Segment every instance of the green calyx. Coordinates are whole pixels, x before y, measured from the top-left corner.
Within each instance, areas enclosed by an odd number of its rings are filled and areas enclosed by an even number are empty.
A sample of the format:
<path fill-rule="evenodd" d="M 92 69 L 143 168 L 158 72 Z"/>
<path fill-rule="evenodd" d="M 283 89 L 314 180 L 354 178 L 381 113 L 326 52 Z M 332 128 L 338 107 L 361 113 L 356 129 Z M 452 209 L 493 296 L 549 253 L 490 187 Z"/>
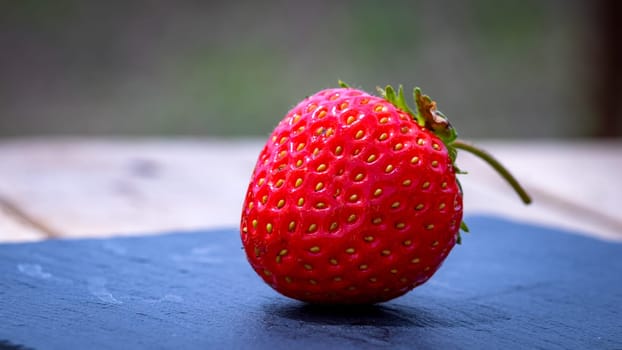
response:
<path fill-rule="evenodd" d="M 419 125 L 431 131 L 442 140 L 448 150 L 451 159 L 456 170 L 455 163 L 458 149 L 466 151 L 478 157 L 483 160 L 496 170 L 511 186 L 517 193 L 525 204 L 531 203 L 531 198 L 514 177 L 500 162 L 487 152 L 457 138 L 457 133 L 450 123 L 446 116 L 437 110 L 436 102 L 432 100 L 429 96 L 423 95 L 420 88 L 413 89 L 413 95 L 416 105 L 416 110 L 414 111 L 410 108 L 404 96 L 403 87 L 400 85 L 397 92 L 390 86 L 379 90 L 384 98 L 403 111 L 409 114 L 416 120 Z M 466 232 L 469 232 L 465 225 L 461 228 Z M 462 173 L 460 170 L 456 173 Z"/>
<path fill-rule="evenodd" d="M 384 89 L 378 89 L 382 96 L 399 109 L 411 115 L 417 122 L 420 126 L 432 131 L 437 136 L 441 139 L 448 149 L 452 161 L 455 161 L 457 152 L 452 144 L 457 138 L 457 133 L 450 123 L 446 116 L 437 110 L 436 103 L 428 95 L 423 95 L 420 88 L 415 88 L 412 95 L 416 105 L 416 109 L 412 110 L 409 106 L 404 95 L 403 87 L 400 85 L 396 94 L 392 86 L 388 86 Z"/>
<path fill-rule="evenodd" d="M 455 164 L 458 152 L 460 150 L 466 151 L 481 159 L 491 166 L 500 176 L 506 180 L 519 196 L 524 204 L 530 204 L 532 201 L 530 196 L 510 172 L 497 160 L 491 155 L 485 151 L 463 141 L 458 139 L 456 130 L 452 126 L 446 116 L 437 110 L 436 102 L 432 100 L 429 96 L 422 94 L 421 89 L 416 87 L 413 91 L 413 97 L 416 106 L 415 110 L 411 109 L 407 102 L 401 84 L 396 92 L 393 87 L 389 86 L 383 89 L 378 88 L 381 95 L 396 107 L 412 116 L 415 121 L 422 127 L 431 131 L 443 142 L 447 149 L 454 168 L 457 174 L 465 174 Z M 470 232 L 464 221 L 460 223 L 460 229 L 465 232 Z M 341 81 L 339 83 L 341 87 L 350 88 L 347 84 Z M 460 233 L 458 233 L 457 240 L 457 244 L 461 243 Z M 457 182 L 461 192 L 462 190 L 460 183 Z"/>

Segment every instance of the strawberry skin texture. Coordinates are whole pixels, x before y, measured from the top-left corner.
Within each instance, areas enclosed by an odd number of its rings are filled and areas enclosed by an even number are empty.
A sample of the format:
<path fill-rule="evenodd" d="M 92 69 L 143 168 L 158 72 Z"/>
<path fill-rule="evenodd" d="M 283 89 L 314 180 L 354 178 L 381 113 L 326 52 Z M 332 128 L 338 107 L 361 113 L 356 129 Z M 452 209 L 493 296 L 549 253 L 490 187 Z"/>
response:
<path fill-rule="evenodd" d="M 419 125 L 410 114 L 397 108 L 386 100 L 353 88 L 337 88 L 323 90 L 305 99 L 290 111 L 275 129 L 260 154 L 247 191 L 241 217 L 241 237 L 248 261 L 259 276 L 269 285 L 283 295 L 306 302 L 359 304 L 383 302 L 398 297 L 427 281 L 437 270 L 455 245 L 462 218 L 462 196 L 447 148 L 435 134 Z"/>

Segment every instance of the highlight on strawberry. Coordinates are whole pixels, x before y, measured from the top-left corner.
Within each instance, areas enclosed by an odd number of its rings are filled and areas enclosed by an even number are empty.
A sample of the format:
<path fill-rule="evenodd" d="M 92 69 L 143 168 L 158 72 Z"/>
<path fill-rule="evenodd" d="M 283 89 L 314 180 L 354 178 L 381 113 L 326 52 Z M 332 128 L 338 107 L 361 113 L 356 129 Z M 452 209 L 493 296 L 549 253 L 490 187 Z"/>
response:
<path fill-rule="evenodd" d="M 297 104 L 277 125 L 260 153 L 247 190 L 241 216 L 241 238 L 249 264 L 267 284 L 285 296 L 310 303 L 347 304 L 378 303 L 398 297 L 427 281 L 436 272 L 455 245 L 461 241 L 460 231 L 469 232 L 463 220 L 463 193 L 456 175 L 464 173 L 455 165 L 459 151 L 467 151 L 487 162 L 513 187 L 524 203 L 531 203 L 531 198 L 506 168 L 488 153 L 457 138 L 457 133 L 433 101 L 418 88 L 413 91 L 414 109 L 407 103 L 402 86 L 396 91 L 390 86 L 380 90 L 382 96 L 375 96 L 340 82 L 340 87 L 320 91 Z"/>

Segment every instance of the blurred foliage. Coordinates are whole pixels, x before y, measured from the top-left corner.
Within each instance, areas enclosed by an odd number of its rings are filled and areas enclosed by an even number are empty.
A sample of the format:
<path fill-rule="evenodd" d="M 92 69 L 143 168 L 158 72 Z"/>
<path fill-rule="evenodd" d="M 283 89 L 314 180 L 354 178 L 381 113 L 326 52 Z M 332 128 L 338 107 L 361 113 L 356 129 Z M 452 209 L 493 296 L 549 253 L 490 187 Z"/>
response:
<path fill-rule="evenodd" d="M 590 75 L 586 46 L 591 32 L 583 1 L 498 0 L 444 1 L 300 1 L 176 2 L 152 1 L 100 2 L 65 0 L 46 2 L 30 0 L 0 3 L 0 135 L 65 134 L 110 134 L 266 135 L 297 101 L 322 88 L 334 86 L 339 78 L 373 93 L 377 85 L 402 84 L 409 89 L 417 85 L 434 98 L 464 136 L 473 137 L 559 137 L 588 136 L 594 133 L 589 108 L 576 86 L 589 83 Z"/>

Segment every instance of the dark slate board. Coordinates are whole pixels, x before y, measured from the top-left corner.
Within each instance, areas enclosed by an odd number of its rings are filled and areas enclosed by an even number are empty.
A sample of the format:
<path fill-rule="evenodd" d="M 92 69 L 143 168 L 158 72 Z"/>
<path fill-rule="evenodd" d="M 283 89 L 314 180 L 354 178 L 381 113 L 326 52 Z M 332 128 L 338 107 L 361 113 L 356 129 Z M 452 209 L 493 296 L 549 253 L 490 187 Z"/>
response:
<path fill-rule="evenodd" d="M 340 348 L 497 349 L 504 348 L 589 349 L 622 349 L 622 245 L 489 217 L 471 217 L 467 220 L 473 233 L 465 236 L 463 245 L 456 247 L 439 272 L 426 284 L 403 297 L 377 306 L 341 308 L 309 305 L 282 297 L 262 283 L 246 263 L 236 229 L 156 236 L 99 240 L 48 241 L 41 243 L 0 245 L 0 349 L 157 349 L 262 348 L 271 349 Z"/>

